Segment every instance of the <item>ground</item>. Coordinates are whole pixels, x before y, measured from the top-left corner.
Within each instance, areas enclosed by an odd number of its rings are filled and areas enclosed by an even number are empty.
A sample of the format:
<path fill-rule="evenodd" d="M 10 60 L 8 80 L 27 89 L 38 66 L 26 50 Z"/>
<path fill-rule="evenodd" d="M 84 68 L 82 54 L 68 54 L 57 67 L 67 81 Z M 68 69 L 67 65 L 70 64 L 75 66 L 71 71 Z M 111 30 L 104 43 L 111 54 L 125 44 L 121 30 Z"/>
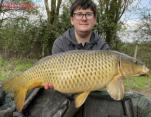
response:
<path fill-rule="evenodd" d="M 145 96 L 146 97 L 150 98 L 151 100 L 151 85 L 146 88 L 148 89 L 140 90 L 131 90 L 129 91 L 137 92 Z"/>
<path fill-rule="evenodd" d="M 140 93 L 151 99 L 151 86 L 150 89 L 149 89 L 146 91 L 139 91 L 139 93 Z"/>

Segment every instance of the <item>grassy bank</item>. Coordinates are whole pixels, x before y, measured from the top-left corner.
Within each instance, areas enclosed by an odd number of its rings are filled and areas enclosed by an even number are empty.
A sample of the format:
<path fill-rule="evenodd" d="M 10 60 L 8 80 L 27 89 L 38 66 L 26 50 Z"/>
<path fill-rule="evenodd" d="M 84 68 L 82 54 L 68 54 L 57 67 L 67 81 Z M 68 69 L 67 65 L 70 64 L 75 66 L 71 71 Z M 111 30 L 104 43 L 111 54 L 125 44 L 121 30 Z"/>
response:
<path fill-rule="evenodd" d="M 23 71 L 24 71 L 32 66 L 36 61 L 37 60 L 21 59 L 11 59 L 7 60 L 0 57 L 0 80 L 4 80 L 5 79 L 13 76 Z M 143 90 L 147 90 L 151 87 L 150 83 L 151 85 L 151 74 L 150 77 L 140 77 L 128 78 L 124 81 L 126 89 L 127 90 L 136 90 L 138 91 Z"/>
<path fill-rule="evenodd" d="M 139 91 L 140 90 L 148 90 L 151 86 L 151 75 L 148 77 L 133 77 L 125 79 L 124 83 L 125 83 L 126 90 L 131 90 L 131 89 Z"/>
<path fill-rule="evenodd" d="M 12 59 L 3 59 L 1 56 L 0 58 L 0 80 L 4 80 L 5 79 L 13 76 L 23 71 L 24 71 L 32 66 L 35 61 L 36 60 L 22 59 L 14 59 L 16 58 Z"/>

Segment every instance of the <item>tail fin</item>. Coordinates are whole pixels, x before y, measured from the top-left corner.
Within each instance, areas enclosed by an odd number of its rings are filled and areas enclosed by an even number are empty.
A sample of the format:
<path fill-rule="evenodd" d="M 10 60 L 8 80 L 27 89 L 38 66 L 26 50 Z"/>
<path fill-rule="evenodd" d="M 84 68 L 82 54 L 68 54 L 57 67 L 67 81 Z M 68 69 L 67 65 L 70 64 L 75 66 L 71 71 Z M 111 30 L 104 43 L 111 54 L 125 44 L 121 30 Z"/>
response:
<path fill-rule="evenodd" d="M 15 104 L 16 102 L 16 107 L 18 111 L 22 111 L 24 104 L 27 92 L 28 89 L 24 86 L 24 84 L 20 82 L 22 78 L 21 78 L 19 76 L 3 81 L 2 86 L 4 90 L 4 91 L 13 93 L 14 94 Z"/>
<path fill-rule="evenodd" d="M 31 83 L 33 84 L 31 84 L 27 82 L 26 83 L 23 81 L 24 79 L 20 77 L 16 77 L 5 81 L 2 83 L 3 87 L 3 89 L 7 92 L 12 92 L 14 94 L 15 104 L 16 102 L 16 107 L 19 112 L 21 112 L 24 106 L 25 100 L 28 90 L 30 90 L 34 88 L 42 86 L 42 82 L 37 80 L 37 81 Z"/>
<path fill-rule="evenodd" d="M 10 78 L 8 79 L 3 81 L 2 84 L 3 89 L 7 92 L 12 92 L 16 91 L 19 86 L 18 84 L 19 84 L 17 80 L 18 79 L 19 81 L 19 77 L 17 76 L 18 77 Z"/>
<path fill-rule="evenodd" d="M 21 112 L 23 109 L 24 105 L 27 92 L 27 89 L 22 87 L 16 92 L 18 93 L 16 93 L 14 98 L 15 98 L 16 107 L 19 112 Z"/>

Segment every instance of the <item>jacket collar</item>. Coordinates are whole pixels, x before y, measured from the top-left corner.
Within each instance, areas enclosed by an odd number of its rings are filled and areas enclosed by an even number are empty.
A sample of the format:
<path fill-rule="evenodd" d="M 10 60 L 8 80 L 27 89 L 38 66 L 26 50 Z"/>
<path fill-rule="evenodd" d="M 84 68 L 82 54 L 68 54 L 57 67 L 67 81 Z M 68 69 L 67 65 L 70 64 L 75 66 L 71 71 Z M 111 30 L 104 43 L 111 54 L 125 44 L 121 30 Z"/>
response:
<path fill-rule="evenodd" d="M 76 40 L 75 33 L 75 29 L 73 28 L 71 28 L 67 30 L 64 34 L 64 35 L 68 41 L 68 44 L 71 45 L 80 45 L 82 44 L 78 44 Z M 90 38 L 90 42 L 88 44 L 92 45 L 91 44 L 93 45 L 97 43 L 98 42 L 100 38 L 98 34 L 96 32 L 92 32 L 92 34 Z"/>

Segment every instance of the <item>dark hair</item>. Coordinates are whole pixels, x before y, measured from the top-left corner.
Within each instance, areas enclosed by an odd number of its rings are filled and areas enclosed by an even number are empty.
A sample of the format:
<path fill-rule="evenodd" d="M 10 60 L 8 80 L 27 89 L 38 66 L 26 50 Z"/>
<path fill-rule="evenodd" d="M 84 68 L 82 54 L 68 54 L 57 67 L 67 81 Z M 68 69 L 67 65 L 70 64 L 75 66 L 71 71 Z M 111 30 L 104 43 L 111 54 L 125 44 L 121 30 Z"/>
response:
<path fill-rule="evenodd" d="M 95 17 L 96 15 L 96 5 L 93 1 L 89 0 L 75 0 L 71 6 L 70 9 L 70 16 L 73 16 L 75 10 L 79 8 L 80 9 L 87 9 L 90 8 L 93 12 Z"/>

